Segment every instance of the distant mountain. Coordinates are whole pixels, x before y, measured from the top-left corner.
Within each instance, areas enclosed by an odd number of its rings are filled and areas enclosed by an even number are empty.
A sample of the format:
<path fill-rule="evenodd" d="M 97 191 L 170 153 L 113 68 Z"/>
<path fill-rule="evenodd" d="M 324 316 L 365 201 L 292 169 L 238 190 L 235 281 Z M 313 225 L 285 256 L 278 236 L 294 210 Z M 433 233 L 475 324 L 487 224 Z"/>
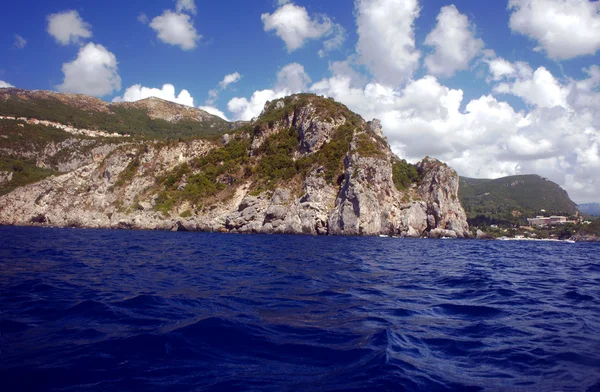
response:
<path fill-rule="evenodd" d="M 584 204 L 579 204 L 578 207 L 579 211 L 580 211 L 585 214 L 590 215 L 596 216 L 600 216 L 600 203 L 588 203 Z"/>
<path fill-rule="evenodd" d="M 174 103 L 157 98 L 149 98 L 135 102 L 127 102 L 109 103 L 90 96 L 75 94 L 64 94 L 47 91 L 31 91 L 12 88 L 0 89 L 0 115 L 5 116 L 24 117 L 52 121 L 82 129 L 102 130 L 141 137 L 159 139 L 171 139 L 218 136 L 239 126 L 229 122 L 200 109 Z"/>
<path fill-rule="evenodd" d="M 538 215 L 559 214 L 572 215 L 578 212 L 577 205 L 569 197 L 566 191 L 556 184 L 538 175 L 520 175 L 494 179 L 477 179 L 461 177 L 460 182 L 459 196 L 471 225 L 492 224 L 526 223 L 526 218 Z"/>

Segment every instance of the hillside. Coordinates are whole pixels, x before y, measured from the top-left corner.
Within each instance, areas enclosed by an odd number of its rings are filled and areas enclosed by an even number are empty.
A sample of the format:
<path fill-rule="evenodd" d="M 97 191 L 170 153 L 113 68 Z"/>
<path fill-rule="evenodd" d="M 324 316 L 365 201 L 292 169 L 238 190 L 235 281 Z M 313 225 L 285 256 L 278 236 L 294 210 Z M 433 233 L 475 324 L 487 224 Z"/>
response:
<path fill-rule="evenodd" d="M 597 219 L 588 225 L 585 225 L 581 227 L 580 233 L 590 235 L 594 235 L 600 237 L 600 219 Z"/>
<path fill-rule="evenodd" d="M 477 179 L 461 177 L 460 184 L 459 196 L 471 225 L 526 223 L 526 218 L 544 214 L 560 214 L 573 215 L 577 213 L 577 206 L 569 197 L 566 191 L 556 184 L 538 175 L 519 175 L 495 179 Z M 540 212 L 545 209 L 545 213 Z"/>
<path fill-rule="evenodd" d="M 0 116 L 7 116 L 33 118 L 52 121 L 78 128 L 101 130 L 138 137 L 158 139 L 174 139 L 196 137 L 211 137 L 218 136 L 236 127 L 220 118 L 197 108 L 193 108 L 156 98 L 150 98 L 134 102 L 108 103 L 99 99 L 83 95 L 54 93 L 49 91 L 31 91 L 12 88 L 0 89 Z"/>
<path fill-rule="evenodd" d="M 579 211 L 587 215 L 596 216 L 600 217 L 600 203 L 588 203 L 584 204 L 579 204 L 578 207 Z"/>
<path fill-rule="evenodd" d="M 6 126 L 0 150 L 7 160 L 0 169 L 0 183 L 6 194 L 0 197 L 0 224 L 216 231 L 246 233 L 279 233 L 345 235 L 391 235 L 415 237 L 465 237 L 470 235 L 464 211 L 457 197 L 459 181 L 455 171 L 435 159 L 426 158 L 417 165 L 412 165 L 394 155 L 384 137 L 378 120 L 366 121 L 336 101 L 308 94 L 299 94 L 267 103 L 258 119 L 218 138 L 197 138 L 189 140 L 144 140 L 132 138 L 90 137 L 61 133 L 60 129 L 47 134 L 44 127 L 24 123 Z M 145 110 L 144 116 L 149 117 L 161 102 L 152 100 L 139 103 L 117 106 L 122 109 Z M 110 116 L 115 107 L 111 103 L 105 106 L 92 99 L 90 105 L 99 105 L 99 109 L 74 111 Z M 38 109 L 40 101 L 36 98 L 32 106 Z M 163 116 L 169 115 L 166 110 L 160 109 Z"/>

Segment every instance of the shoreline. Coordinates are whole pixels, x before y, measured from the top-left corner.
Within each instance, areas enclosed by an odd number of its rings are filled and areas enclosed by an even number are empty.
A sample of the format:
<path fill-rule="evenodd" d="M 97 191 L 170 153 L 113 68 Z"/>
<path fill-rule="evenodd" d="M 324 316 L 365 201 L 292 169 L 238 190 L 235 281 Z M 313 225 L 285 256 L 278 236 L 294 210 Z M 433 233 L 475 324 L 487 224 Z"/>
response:
<path fill-rule="evenodd" d="M 571 238 L 563 240 L 550 238 L 513 238 L 509 237 L 489 238 L 477 238 L 474 236 L 466 238 L 438 237 L 406 237 L 382 234 L 376 235 L 327 234 L 323 235 L 314 235 L 306 233 L 283 233 L 251 232 L 208 230 L 176 230 L 182 226 L 178 226 L 170 229 L 164 228 L 99 227 L 77 226 L 32 225 L 24 225 L 0 223 L 0 228 L 10 227 L 21 228 L 37 228 L 60 229 L 90 229 L 124 231 L 148 231 L 198 233 L 232 234 L 245 235 L 276 235 L 297 236 L 320 237 L 345 237 L 368 238 L 382 238 L 403 239 L 426 240 L 456 240 L 463 241 L 467 240 L 486 241 L 518 241 L 541 242 L 581 243 L 592 243 L 596 242 L 600 243 L 600 237 L 595 237 L 592 239 L 585 237 L 587 239 L 579 240 Z"/>

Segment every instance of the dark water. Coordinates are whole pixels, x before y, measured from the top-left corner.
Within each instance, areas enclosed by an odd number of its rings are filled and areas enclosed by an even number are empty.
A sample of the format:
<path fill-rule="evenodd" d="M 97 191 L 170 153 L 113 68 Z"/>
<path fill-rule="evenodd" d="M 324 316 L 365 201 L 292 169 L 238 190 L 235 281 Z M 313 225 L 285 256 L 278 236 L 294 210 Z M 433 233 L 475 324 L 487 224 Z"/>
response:
<path fill-rule="evenodd" d="M 600 244 L 410 240 L 386 238 L 338 238 L 60 229 L 0 228 L 1 349 L 0 362 L 0 390 L 126 391 L 131 390 L 311 390 L 457 390 L 600 391 Z"/>

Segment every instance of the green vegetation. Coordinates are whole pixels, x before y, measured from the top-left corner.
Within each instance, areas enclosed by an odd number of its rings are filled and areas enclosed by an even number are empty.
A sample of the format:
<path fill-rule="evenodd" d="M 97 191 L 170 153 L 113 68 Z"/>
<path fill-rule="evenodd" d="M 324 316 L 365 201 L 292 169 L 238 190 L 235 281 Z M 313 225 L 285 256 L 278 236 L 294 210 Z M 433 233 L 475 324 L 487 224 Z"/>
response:
<path fill-rule="evenodd" d="M 7 172 L 12 172 L 12 180 L 4 184 L 0 185 L 0 195 L 6 194 L 18 187 L 39 181 L 51 175 L 58 174 L 59 173 L 49 169 L 40 168 L 35 165 L 35 161 L 31 160 L 24 160 L 8 157 L 0 157 L 0 171 Z"/>
<path fill-rule="evenodd" d="M 187 218 L 192 216 L 192 212 L 190 210 L 186 210 L 178 215 L 182 218 Z"/>
<path fill-rule="evenodd" d="M 208 199 L 230 191 L 230 186 L 240 181 L 252 181 L 251 194 L 258 194 L 264 191 L 272 190 L 282 183 L 289 183 L 305 176 L 312 170 L 319 168 L 326 181 L 333 184 L 343 172 L 343 160 L 349 149 L 356 124 L 350 121 L 335 130 L 331 141 L 325 144 L 314 154 L 294 160 L 294 156 L 299 150 L 299 140 L 298 131 L 294 128 L 282 130 L 266 138 L 260 147 L 250 156 L 250 140 L 243 135 L 251 132 L 259 132 L 261 123 L 252 128 L 247 126 L 235 133 L 227 145 L 216 148 L 203 157 L 197 158 L 190 163 L 177 166 L 170 173 L 159 179 L 158 184 L 162 190 L 155 204 L 155 209 L 167 213 L 179 202 L 185 200 L 199 207 Z"/>
<path fill-rule="evenodd" d="M 38 151 L 43 150 L 48 143 L 59 143 L 73 136 L 63 131 L 52 127 L 48 127 L 41 125 L 28 124 L 22 121 L 4 120 L 0 120 L 0 148 L 4 149 L 17 150 L 24 149 Z"/>
<path fill-rule="evenodd" d="M 0 101 L 0 114 L 18 117 L 25 117 L 53 121 L 78 128 L 102 130 L 139 137 L 159 139 L 171 139 L 201 137 L 217 137 L 231 128 L 226 121 L 215 116 L 209 120 L 201 122 L 186 119 L 173 123 L 159 119 L 151 119 L 148 115 L 146 109 L 111 105 L 108 112 L 80 109 L 54 98 L 25 100 L 11 95 L 6 101 Z"/>
<path fill-rule="evenodd" d="M 584 234 L 600 236 L 600 219 L 596 219 L 589 224 L 587 225 L 582 225 L 580 231 L 578 231 L 582 234 Z"/>
<path fill-rule="evenodd" d="M 155 209 L 166 213 L 170 211 L 177 202 L 184 200 L 189 201 L 193 204 L 201 204 L 204 199 L 215 195 L 237 181 L 244 176 L 243 166 L 248 163 L 248 156 L 249 140 L 243 138 L 238 134 L 224 147 L 214 149 L 205 156 L 194 159 L 190 164 L 183 164 L 176 167 L 169 173 L 158 180 L 158 184 L 163 189 L 155 203 Z"/>
<path fill-rule="evenodd" d="M 140 166 L 139 154 L 136 154 L 132 161 L 130 161 L 126 168 L 120 173 L 114 185 L 118 187 L 122 186 L 131 182 L 131 181 L 137 172 Z"/>
<path fill-rule="evenodd" d="M 543 214 L 574 215 L 577 211 L 577 205 L 570 200 L 567 193 L 556 184 L 536 175 L 520 175 L 491 180 L 487 179 L 474 179 L 461 177 L 460 182 L 459 197 L 464 208 L 470 225 L 475 226 L 489 225 L 493 224 L 507 226 L 528 224 L 526 219 L 542 214 L 541 209 L 546 210 Z"/>
<path fill-rule="evenodd" d="M 360 155 L 364 157 L 385 158 L 386 155 L 384 151 L 381 146 L 381 140 L 379 143 L 375 141 L 377 137 L 366 133 L 362 133 L 357 136 L 357 151 Z"/>
<path fill-rule="evenodd" d="M 343 160 L 349 150 L 355 128 L 357 124 L 351 120 L 340 126 L 334 133 L 330 142 L 324 144 L 319 151 L 310 156 L 298 161 L 299 165 L 304 168 L 304 172 L 308 171 L 307 168 L 318 167 L 323 167 L 323 175 L 326 181 L 332 185 L 336 180 L 339 184 L 340 176 L 343 172 L 344 165 Z"/>
<path fill-rule="evenodd" d="M 298 108 L 307 106 L 310 103 L 315 109 L 317 116 L 323 120 L 333 120 L 343 116 L 347 119 L 355 119 L 359 117 L 352 112 L 345 106 L 336 102 L 331 98 L 325 98 L 310 94 L 296 94 L 271 102 L 264 114 L 263 112 L 255 125 L 269 124 L 270 126 L 295 112 Z M 277 101 L 282 101 L 285 105 L 278 107 Z"/>
<path fill-rule="evenodd" d="M 409 163 L 402 159 L 403 160 L 397 160 L 392 163 L 392 169 L 393 181 L 397 189 L 401 191 L 408 189 L 411 184 L 418 184 L 422 181 L 422 177 L 418 170 L 416 166 Z"/>
<path fill-rule="evenodd" d="M 258 152 L 262 157 L 256 170 L 256 174 L 262 183 L 267 186 L 283 181 L 288 181 L 296 175 L 298 169 L 293 158 L 294 154 L 298 149 L 298 131 L 294 128 L 281 131 L 265 140 Z"/>

